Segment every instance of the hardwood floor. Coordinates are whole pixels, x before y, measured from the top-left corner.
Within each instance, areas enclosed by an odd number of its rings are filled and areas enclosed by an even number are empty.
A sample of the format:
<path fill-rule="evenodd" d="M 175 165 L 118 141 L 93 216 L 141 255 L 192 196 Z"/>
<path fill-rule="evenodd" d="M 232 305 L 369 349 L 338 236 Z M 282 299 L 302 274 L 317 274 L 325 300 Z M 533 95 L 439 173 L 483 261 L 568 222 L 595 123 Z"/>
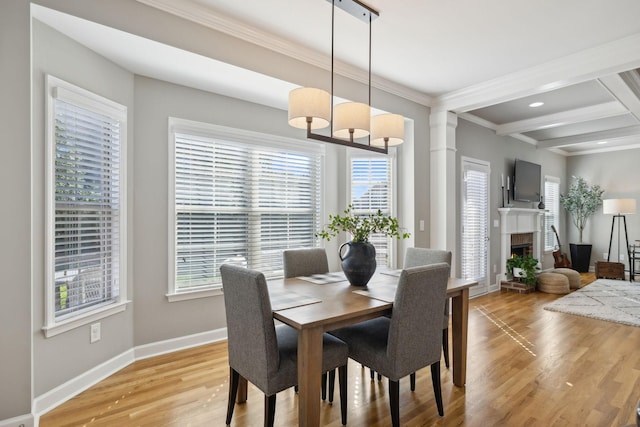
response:
<path fill-rule="evenodd" d="M 407 426 L 616 426 L 635 425 L 635 411 L 640 395 L 640 328 L 543 310 L 543 305 L 560 297 L 541 293 L 521 294 L 503 291 L 474 299 L 470 303 L 468 378 L 466 388 L 453 387 L 450 371 L 442 365 L 442 380 L 445 417 L 438 417 L 434 401 L 429 368 L 418 371 L 416 392 L 410 392 L 408 379 L 401 381 L 401 423 Z M 40 418 L 40 426 L 192 426 L 223 425 L 228 391 L 228 370 L 225 342 L 212 344 L 136 362 Z M 390 422 L 386 381 L 370 381 L 369 371 L 350 361 L 349 370 L 348 426 L 389 426 Z M 260 426 L 263 421 L 263 395 L 250 385 L 248 403 L 236 406 L 232 426 Z M 292 389 L 278 394 L 275 424 L 281 426 L 297 425 L 297 397 Z M 321 404 L 323 425 L 341 426 L 337 390 L 335 407 L 326 402 Z"/>

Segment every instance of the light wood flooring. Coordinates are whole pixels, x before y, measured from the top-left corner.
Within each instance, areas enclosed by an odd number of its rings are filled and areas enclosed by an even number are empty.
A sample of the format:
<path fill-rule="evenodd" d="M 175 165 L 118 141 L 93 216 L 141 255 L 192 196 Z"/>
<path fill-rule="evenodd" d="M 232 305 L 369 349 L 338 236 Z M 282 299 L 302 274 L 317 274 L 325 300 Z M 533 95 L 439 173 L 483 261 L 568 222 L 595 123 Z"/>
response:
<path fill-rule="evenodd" d="M 560 296 L 539 293 L 524 294 L 503 291 L 470 300 L 468 376 L 466 388 L 453 387 L 450 371 L 442 365 L 442 380 L 445 417 L 438 417 L 434 401 L 429 368 L 418 371 L 416 392 L 410 392 L 408 379 L 401 381 L 401 424 L 405 426 L 616 426 L 635 425 L 635 409 L 640 398 L 640 328 L 544 310 L 542 306 Z M 228 368 L 226 356 L 226 342 L 222 342 L 148 359 L 134 363 L 41 417 L 39 426 L 197 426 L 224 425 L 228 387 Z M 371 381 L 368 372 L 355 363 L 349 362 L 348 426 L 389 426 L 390 422 L 386 381 Z M 261 426 L 263 421 L 263 395 L 250 385 L 248 402 L 237 406 L 231 426 Z M 276 426 L 297 426 L 297 397 L 292 389 L 278 394 L 275 421 Z M 340 426 L 339 402 L 336 389 L 336 404 L 322 403 L 321 418 L 323 425 Z"/>

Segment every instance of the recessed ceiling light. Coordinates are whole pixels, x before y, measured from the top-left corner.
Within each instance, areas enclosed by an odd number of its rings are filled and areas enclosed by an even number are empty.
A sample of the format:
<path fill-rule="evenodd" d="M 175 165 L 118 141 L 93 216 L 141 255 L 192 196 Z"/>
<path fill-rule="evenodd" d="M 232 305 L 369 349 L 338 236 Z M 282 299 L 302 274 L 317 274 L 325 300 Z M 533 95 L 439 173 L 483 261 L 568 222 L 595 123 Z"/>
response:
<path fill-rule="evenodd" d="M 600 141 L 596 143 L 599 144 L 597 145 L 606 144 L 608 143 L 608 141 Z"/>
<path fill-rule="evenodd" d="M 529 107 L 534 108 L 540 107 L 540 106 L 544 105 L 544 102 L 534 102 L 530 104 L 529 103 Z"/>

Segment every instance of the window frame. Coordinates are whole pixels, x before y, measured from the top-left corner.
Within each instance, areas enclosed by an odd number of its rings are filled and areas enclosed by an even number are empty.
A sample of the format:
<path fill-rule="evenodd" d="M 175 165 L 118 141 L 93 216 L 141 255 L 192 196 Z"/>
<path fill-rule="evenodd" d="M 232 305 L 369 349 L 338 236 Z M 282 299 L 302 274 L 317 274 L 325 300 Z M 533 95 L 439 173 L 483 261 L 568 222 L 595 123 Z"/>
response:
<path fill-rule="evenodd" d="M 390 181 L 389 216 L 397 216 L 397 148 L 389 146 L 387 155 L 373 152 L 368 152 L 361 150 L 351 148 L 347 150 L 346 161 L 346 192 L 346 205 L 352 204 L 352 189 L 353 179 L 352 160 L 357 159 L 388 159 L 390 168 L 389 177 Z M 397 239 L 389 237 L 387 237 L 388 257 L 388 263 L 387 267 L 391 269 L 395 269 L 397 265 Z"/>
<path fill-rule="evenodd" d="M 45 313 L 43 331 L 46 338 L 51 337 L 124 311 L 128 303 L 127 278 L 127 208 L 127 107 L 87 90 L 50 75 L 45 75 L 46 103 L 46 117 L 45 202 Z M 55 102 L 56 98 L 95 113 L 105 115 L 120 122 L 119 141 L 120 145 L 119 178 L 119 195 L 118 236 L 119 240 L 118 251 L 118 296 L 112 301 L 102 303 L 56 319 L 55 302 L 55 195 L 56 191 L 55 164 L 56 149 L 55 126 Z"/>
<path fill-rule="evenodd" d="M 560 194 L 560 188 L 561 182 L 560 178 L 554 176 L 544 175 L 544 205 L 545 203 L 544 222 L 545 225 L 544 230 L 543 253 L 550 253 L 555 251 L 557 247 L 555 235 L 550 229 L 551 225 L 548 221 L 548 217 L 553 217 L 555 220 L 553 224 L 558 230 L 560 226 L 560 202 L 559 198 Z M 557 199 L 552 200 L 555 210 L 555 217 L 552 213 L 550 207 L 551 205 L 547 195 L 547 187 L 546 189 L 547 182 L 557 185 Z M 547 238 L 548 236 L 550 239 L 550 245 L 548 245 Z"/>
<path fill-rule="evenodd" d="M 176 207 L 175 202 L 176 194 L 175 181 L 176 155 L 176 134 L 183 134 L 216 139 L 272 149 L 281 149 L 289 151 L 320 156 L 320 176 L 318 189 L 321 199 L 318 206 L 320 219 L 324 217 L 324 204 L 322 198 L 324 190 L 325 149 L 323 144 L 312 142 L 301 144 L 299 140 L 273 135 L 174 117 L 169 117 L 168 122 L 168 243 L 168 287 L 166 296 L 169 302 L 180 301 L 222 295 L 222 285 L 214 285 L 193 290 L 177 290 L 176 283 L 176 268 L 175 261 L 177 246 L 176 223 Z"/>

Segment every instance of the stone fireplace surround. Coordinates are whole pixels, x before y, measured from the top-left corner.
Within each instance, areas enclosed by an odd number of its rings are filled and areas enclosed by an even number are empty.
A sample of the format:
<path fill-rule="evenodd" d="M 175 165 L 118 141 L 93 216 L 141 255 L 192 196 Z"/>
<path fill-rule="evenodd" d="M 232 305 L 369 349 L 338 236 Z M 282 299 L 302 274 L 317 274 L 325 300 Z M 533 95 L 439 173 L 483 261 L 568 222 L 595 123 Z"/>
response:
<path fill-rule="evenodd" d="M 542 225 L 544 210 L 520 208 L 499 208 L 501 236 L 501 260 L 500 273 L 497 278 L 497 284 L 506 279 L 506 260 L 511 257 L 512 249 L 512 235 L 516 245 L 521 244 L 525 244 L 526 240 L 531 240 L 531 249 L 530 254 L 535 258 L 542 261 Z M 530 234 L 532 239 L 522 236 L 526 234 Z"/>

